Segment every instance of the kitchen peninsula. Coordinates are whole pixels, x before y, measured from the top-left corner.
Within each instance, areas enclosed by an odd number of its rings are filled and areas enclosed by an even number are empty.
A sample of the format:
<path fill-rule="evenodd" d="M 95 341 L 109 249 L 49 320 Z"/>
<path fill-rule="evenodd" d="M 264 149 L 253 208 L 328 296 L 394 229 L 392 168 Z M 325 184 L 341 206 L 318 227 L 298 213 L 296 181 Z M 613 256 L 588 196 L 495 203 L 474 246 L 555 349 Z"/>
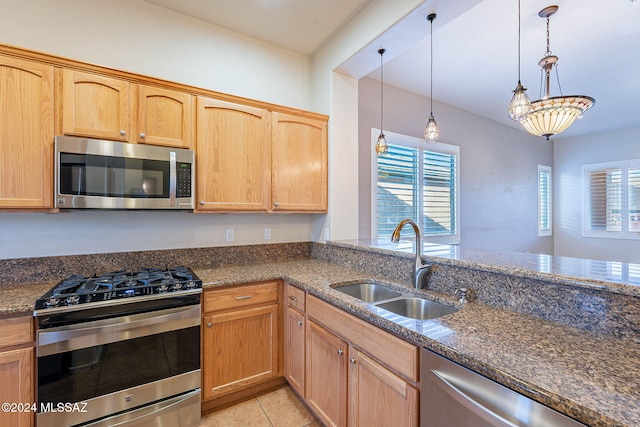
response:
<path fill-rule="evenodd" d="M 408 290 L 411 279 L 412 257 L 401 244 L 396 250 L 369 247 L 351 242 L 303 243 L 60 257 L 45 262 L 41 259 L 2 260 L 11 271 L 0 278 L 3 315 L 28 314 L 33 308 L 33 303 L 47 287 L 41 283 L 54 280 L 64 269 L 95 268 L 109 269 L 133 259 L 140 263 L 168 261 L 190 265 L 203 281 L 205 291 L 227 286 L 277 280 L 283 280 L 305 292 L 416 346 L 427 348 L 591 426 L 634 426 L 640 423 L 638 379 L 640 375 L 640 338 L 638 317 L 640 302 L 635 285 L 621 281 L 606 281 L 596 277 L 572 277 L 526 270 L 523 264 L 511 274 L 505 258 L 497 259 L 493 266 L 467 254 L 465 259 L 424 256 L 425 261 L 438 265 L 429 281 L 429 289 L 419 295 L 463 308 L 458 312 L 432 320 L 397 323 L 373 312 L 369 305 L 335 290 L 332 286 L 368 280 Z M 464 280 L 475 285 L 476 300 L 461 306 L 451 288 L 461 286 Z M 48 265 L 57 265 L 56 271 L 42 271 Z M 20 277 L 29 278 L 31 283 L 18 283 Z"/>

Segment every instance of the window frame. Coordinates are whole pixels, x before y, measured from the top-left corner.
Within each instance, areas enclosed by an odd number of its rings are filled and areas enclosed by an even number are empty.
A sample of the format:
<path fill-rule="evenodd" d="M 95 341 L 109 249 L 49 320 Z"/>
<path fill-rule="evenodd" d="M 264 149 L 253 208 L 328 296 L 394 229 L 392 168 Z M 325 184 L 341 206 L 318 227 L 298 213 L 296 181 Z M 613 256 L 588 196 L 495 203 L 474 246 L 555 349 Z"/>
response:
<path fill-rule="evenodd" d="M 547 237 L 553 235 L 553 172 L 551 166 L 542 165 L 538 164 L 538 185 L 537 189 L 538 195 L 538 216 L 537 214 L 538 222 L 538 237 Z M 543 196 L 541 190 L 541 177 L 543 173 L 547 173 L 549 176 L 548 181 L 547 202 L 549 219 L 548 217 L 549 228 L 542 228 L 543 204 Z"/>
<path fill-rule="evenodd" d="M 420 227 L 423 241 L 430 243 L 451 244 L 460 244 L 460 147 L 455 145 L 439 142 L 427 144 L 424 139 L 414 137 L 397 133 L 384 131 L 388 144 L 401 145 L 411 148 L 456 156 L 455 197 L 455 233 L 444 235 L 425 235 L 422 225 Z M 373 239 L 378 238 L 377 191 L 378 176 L 377 165 L 377 155 L 375 155 L 375 145 L 381 130 L 372 127 L 371 132 L 371 139 L 370 152 L 373 153 L 371 157 L 371 235 Z"/>
<path fill-rule="evenodd" d="M 604 238 L 634 240 L 640 240 L 640 231 L 629 231 L 629 203 L 630 199 L 629 188 L 629 169 L 640 169 L 640 159 L 629 159 L 625 160 L 582 165 L 582 236 L 593 238 Z M 590 173 L 601 171 L 617 170 L 620 169 L 621 180 L 620 184 L 621 190 L 621 207 L 622 225 L 621 230 L 595 230 L 590 228 L 592 215 L 591 200 Z"/>

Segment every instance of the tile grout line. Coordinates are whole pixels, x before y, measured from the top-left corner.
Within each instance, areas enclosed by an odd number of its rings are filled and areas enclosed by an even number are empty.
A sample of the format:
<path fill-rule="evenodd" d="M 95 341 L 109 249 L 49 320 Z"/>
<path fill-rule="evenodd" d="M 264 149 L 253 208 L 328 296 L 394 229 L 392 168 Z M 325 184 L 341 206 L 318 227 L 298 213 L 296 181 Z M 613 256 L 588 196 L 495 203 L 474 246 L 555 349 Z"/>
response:
<path fill-rule="evenodd" d="M 260 402 L 257 395 L 255 395 L 255 399 L 261 409 L 272 427 L 275 427 L 275 425 L 272 421 L 267 412 L 264 408 Z"/>

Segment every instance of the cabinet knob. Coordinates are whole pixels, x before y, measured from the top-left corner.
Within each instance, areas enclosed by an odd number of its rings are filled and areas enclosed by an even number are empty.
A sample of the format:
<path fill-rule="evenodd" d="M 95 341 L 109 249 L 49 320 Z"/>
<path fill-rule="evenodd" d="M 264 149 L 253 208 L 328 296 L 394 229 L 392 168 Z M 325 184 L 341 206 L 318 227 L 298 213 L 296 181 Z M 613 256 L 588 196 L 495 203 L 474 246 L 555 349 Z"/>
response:
<path fill-rule="evenodd" d="M 297 321 L 297 325 L 300 326 L 304 325 L 303 324 L 303 322 L 301 321 Z"/>
<path fill-rule="evenodd" d="M 349 359 L 349 362 L 352 364 L 356 364 L 356 359 L 353 357 Z"/>
<path fill-rule="evenodd" d="M 338 355 L 343 355 L 344 351 L 342 349 L 338 349 L 337 352 Z"/>
<path fill-rule="evenodd" d="M 206 328 L 212 328 L 212 322 L 208 322 L 206 326 L 208 327 Z"/>
<path fill-rule="evenodd" d="M 201 204 L 199 205 L 205 205 L 205 201 L 200 200 L 202 201 L 198 202 Z"/>
<path fill-rule="evenodd" d="M 279 206 L 279 202 L 274 202 L 274 206 L 277 207 Z"/>
<path fill-rule="evenodd" d="M 141 139 L 144 139 L 146 135 L 144 133 L 140 133 L 140 135 L 139 135 Z"/>
<path fill-rule="evenodd" d="M 125 130 L 120 130 L 120 134 L 121 136 L 125 136 L 126 134 Z"/>

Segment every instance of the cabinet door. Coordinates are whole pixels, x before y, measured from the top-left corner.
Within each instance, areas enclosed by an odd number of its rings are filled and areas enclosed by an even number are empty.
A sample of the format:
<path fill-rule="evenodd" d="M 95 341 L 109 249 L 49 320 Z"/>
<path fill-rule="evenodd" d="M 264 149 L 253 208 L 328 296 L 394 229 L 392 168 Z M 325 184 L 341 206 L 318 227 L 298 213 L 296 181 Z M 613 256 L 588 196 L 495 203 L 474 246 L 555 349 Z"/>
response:
<path fill-rule="evenodd" d="M 33 369 L 34 363 L 34 348 L 24 348 L 16 350 L 0 352 L 0 377 L 2 380 L 2 387 L 0 387 L 0 401 L 3 402 L 21 404 L 30 404 L 37 401 L 33 393 L 34 385 Z M 0 426 L 8 426 L 27 427 L 33 425 L 34 417 L 34 412 L 23 411 L 21 412 L 4 412 L 0 413 Z"/>
<path fill-rule="evenodd" d="M 190 94 L 143 85 L 138 86 L 137 120 L 136 133 L 135 137 L 137 142 L 158 145 L 190 149 L 192 141 L 192 130 L 195 126 L 193 111 L 194 98 Z"/>
<path fill-rule="evenodd" d="M 292 388 L 298 392 L 298 394 L 304 398 L 305 374 L 305 316 L 293 308 L 288 305 L 285 309 L 285 322 L 284 363 L 284 375 Z"/>
<path fill-rule="evenodd" d="M 232 392 L 280 375 L 279 368 L 279 345 L 277 311 L 278 305 L 263 306 L 219 314 L 208 315 L 203 318 L 203 398 L 208 399 Z"/>
<path fill-rule="evenodd" d="M 62 121 L 62 133 L 69 135 L 74 135 L 124 141 L 129 141 L 130 137 L 131 109 L 130 86 L 128 82 L 113 78 L 66 69 L 61 69 L 62 88 L 61 101 Z"/>
<path fill-rule="evenodd" d="M 410 427 L 418 425 L 418 391 L 404 380 L 397 376 L 365 354 L 353 348 L 350 350 L 349 365 L 349 426 L 389 426 L 393 425 Z"/>
<path fill-rule="evenodd" d="M 305 393 L 307 403 L 321 419 L 324 424 L 331 426 L 346 426 L 347 416 L 347 343 L 340 339 L 312 321 L 307 320 L 306 382 Z"/>
<path fill-rule="evenodd" d="M 270 138 L 270 123 L 268 111 L 200 97 L 197 102 L 197 147 L 196 154 L 198 211 L 266 211 L 268 206 Z"/>
<path fill-rule="evenodd" d="M 0 57 L 0 208 L 51 208 L 53 200 L 53 176 L 52 172 L 54 131 L 53 122 L 53 67 L 34 62 L 6 57 Z"/>
<path fill-rule="evenodd" d="M 272 211 L 294 211 L 327 212 L 327 123 L 323 121 L 310 119 L 279 113 L 273 113 L 272 177 Z"/>

